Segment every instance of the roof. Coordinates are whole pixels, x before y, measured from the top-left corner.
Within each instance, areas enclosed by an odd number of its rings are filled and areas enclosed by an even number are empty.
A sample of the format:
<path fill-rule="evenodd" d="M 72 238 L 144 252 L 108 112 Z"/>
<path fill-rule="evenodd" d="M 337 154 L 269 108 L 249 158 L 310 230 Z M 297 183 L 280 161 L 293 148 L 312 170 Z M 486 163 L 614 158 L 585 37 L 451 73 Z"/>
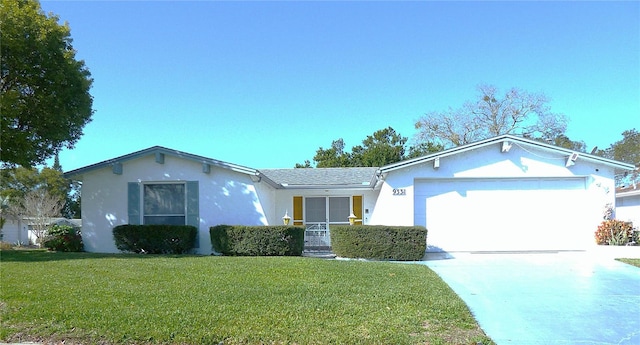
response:
<path fill-rule="evenodd" d="M 163 154 L 182 158 L 198 162 L 203 164 L 207 164 L 231 170 L 238 172 L 256 176 L 258 175 L 258 170 L 243 166 L 205 157 L 183 152 L 159 146 L 155 146 L 149 148 L 111 159 L 77 169 L 64 173 L 65 178 L 71 178 L 80 176 L 85 173 L 100 169 L 107 167 L 111 167 L 116 164 L 121 163 L 138 158 L 155 154 Z"/>
<path fill-rule="evenodd" d="M 329 188 L 333 187 L 348 188 L 373 188 L 377 181 L 376 177 L 377 167 L 346 167 L 342 168 L 305 168 L 283 169 L 261 169 L 260 173 L 278 184 L 283 188 Z"/>
<path fill-rule="evenodd" d="M 640 188 L 638 188 L 636 184 L 616 189 L 616 196 L 617 198 L 624 197 L 628 197 L 633 196 L 640 195 Z"/>
<path fill-rule="evenodd" d="M 112 167 L 127 161 L 154 154 L 161 154 L 173 156 L 198 162 L 204 165 L 210 165 L 250 175 L 254 181 L 264 181 L 275 188 L 282 189 L 301 188 L 306 189 L 343 188 L 354 188 L 361 189 L 378 187 L 382 174 L 392 171 L 431 161 L 440 158 L 491 145 L 507 145 L 526 146 L 566 155 L 569 157 L 577 153 L 571 150 L 551 145 L 533 140 L 511 135 L 503 135 L 487 139 L 449 149 L 436 153 L 387 165 L 382 167 L 305 168 L 281 169 L 255 169 L 214 159 L 157 146 L 146 149 L 70 171 L 63 175 L 67 178 L 82 179 L 82 174 L 107 167 Z M 631 164 L 624 163 L 585 153 L 578 153 L 578 159 L 590 161 L 620 169 L 633 170 L 636 168 Z"/>
<path fill-rule="evenodd" d="M 534 147 L 543 150 L 567 155 L 567 158 L 575 153 L 577 153 L 580 160 L 585 160 L 594 162 L 613 167 L 617 169 L 634 170 L 636 166 L 629 164 L 613 160 L 590 154 L 580 152 L 548 144 L 534 140 L 512 135 L 502 135 L 499 136 L 456 147 L 432 154 L 387 165 L 380 168 L 380 173 L 384 173 L 427 162 L 440 158 L 476 149 L 482 147 L 499 144 L 507 143 L 507 145 L 525 145 L 529 147 Z"/>
<path fill-rule="evenodd" d="M 82 219 L 70 219 L 62 217 L 38 218 L 37 217 L 23 216 L 24 217 L 19 217 L 29 225 L 33 225 L 38 222 L 42 222 L 49 225 L 67 225 L 79 228 L 83 227 L 82 226 Z"/>

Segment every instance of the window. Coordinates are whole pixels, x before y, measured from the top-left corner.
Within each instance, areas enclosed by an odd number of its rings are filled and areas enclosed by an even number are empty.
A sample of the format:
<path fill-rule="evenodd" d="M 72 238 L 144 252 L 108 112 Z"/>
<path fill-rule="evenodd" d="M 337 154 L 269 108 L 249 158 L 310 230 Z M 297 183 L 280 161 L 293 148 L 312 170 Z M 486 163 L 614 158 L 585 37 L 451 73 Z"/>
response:
<path fill-rule="evenodd" d="M 305 221 L 309 223 L 327 223 L 327 219 L 329 223 L 348 223 L 348 218 L 351 212 L 350 197 L 307 197 L 305 200 Z M 294 207 L 294 214 L 296 213 L 295 206 Z"/>
<path fill-rule="evenodd" d="M 348 218 L 350 214 L 350 197 L 329 197 L 329 222 L 334 223 L 348 223 Z"/>
<path fill-rule="evenodd" d="M 327 217 L 326 216 L 326 197 L 307 197 L 306 200 L 306 222 L 319 223 L 326 222 Z"/>
<path fill-rule="evenodd" d="M 143 224 L 155 224 L 182 225 L 186 225 L 186 195 L 184 183 L 165 183 L 159 184 L 144 184 L 143 195 Z"/>

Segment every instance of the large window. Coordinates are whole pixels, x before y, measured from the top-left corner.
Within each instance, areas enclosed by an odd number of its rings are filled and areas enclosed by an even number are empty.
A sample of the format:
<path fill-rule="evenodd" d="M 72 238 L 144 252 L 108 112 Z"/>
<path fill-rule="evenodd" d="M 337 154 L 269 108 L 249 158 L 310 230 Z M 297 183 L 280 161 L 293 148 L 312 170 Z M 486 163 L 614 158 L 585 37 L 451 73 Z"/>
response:
<path fill-rule="evenodd" d="M 350 197 L 329 197 L 329 223 L 347 223 L 351 208 L 350 205 Z"/>
<path fill-rule="evenodd" d="M 143 197 L 143 218 L 144 224 L 157 224 L 182 225 L 186 225 L 186 196 L 184 183 L 160 183 L 156 184 L 144 184 Z"/>
<path fill-rule="evenodd" d="M 350 197 L 307 197 L 305 202 L 306 210 L 305 214 L 307 223 L 326 223 L 327 221 L 330 223 L 348 223 L 348 218 L 351 212 L 350 201 Z"/>

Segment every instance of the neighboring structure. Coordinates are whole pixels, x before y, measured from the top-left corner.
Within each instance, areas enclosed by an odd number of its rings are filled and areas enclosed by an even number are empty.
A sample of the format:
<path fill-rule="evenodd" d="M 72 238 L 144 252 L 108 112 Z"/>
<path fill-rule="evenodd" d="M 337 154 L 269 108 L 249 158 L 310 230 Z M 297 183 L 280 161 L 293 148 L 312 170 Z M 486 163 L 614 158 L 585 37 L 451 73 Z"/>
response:
<path fill-rule="evenodd" d="M 1 241 L 13 244 L 30 245 L 36 244 L 37 238 L 33 230 L 33 221 L 28 217 L 17 218 L 15 217 L 7 217 L 7 220 L 1 231 L 2 235 Z M 70 219 L 59 217 L 56 218 L 52 218 L 48 221 L 48 225 L 66 225 L 81 229 L 82 225 L 82 219 Z"/>
<path fill-rule="evenodd" d="M 614 169 L 634 169 L 631 165 L 514 136 L 504 135 L 429 155 L 377 168 L 254 169 L 157 146 L 65 173 L 66 177 L 82 181 L 83 242 L 86 250 L 96 252 L 117 252 L 112 235 L 113 227 L 120 224 L 151 224 L 156 223 L 189 224 L 198 227 L 197 253 L 210 254 L 209 227 L 220 224 L 266 225 L 281 224 L 284 215 L 292 217 L 291 224 L 306 226 L 307 247 L 322 247 L 328 245 L 331 224 L 347 224 L 351 215 L 360 224 L 407 225 L 427 226 L 429 250 L 464 251 L 559 250 L 585 249 L 594 243 L 593 234 L 602 217 L 602 209 L 606 204 L 615 202 Z"/>
<path fill-rule="evenodd" d="M 635 185 L 629 187 L 616 190 L 616 199 L 615 218 L 620 220 L 633 222 L 634 228 L 640 229 L 640 189 Z"/>

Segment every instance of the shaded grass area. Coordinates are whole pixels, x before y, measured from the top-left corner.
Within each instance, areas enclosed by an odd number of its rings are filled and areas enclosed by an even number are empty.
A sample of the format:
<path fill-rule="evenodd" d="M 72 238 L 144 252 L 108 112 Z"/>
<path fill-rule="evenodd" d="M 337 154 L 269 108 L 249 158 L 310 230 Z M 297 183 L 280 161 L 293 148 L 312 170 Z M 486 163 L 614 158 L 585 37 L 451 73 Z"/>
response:
<path fill-rule="evenodd" d="M 67 344 L 235 344 L 462 344 L 491 343 L 479 328 L 466 306 L 438 276 L 426 266 L 395 263 L 326 260 L 297 257 L 231 257 L 120 255 L 77 253 L 54 253 L 38 251 L 1 251 L 1 323 L 0 337 L 2 341 L 36 340 L 63 341 Z"/>
<path fill-rule="evenodd" d="M 615 259 L 617 260 L 640 268 L 640 259 L 624 258 L 618 258 L 620 259 Z"/>

